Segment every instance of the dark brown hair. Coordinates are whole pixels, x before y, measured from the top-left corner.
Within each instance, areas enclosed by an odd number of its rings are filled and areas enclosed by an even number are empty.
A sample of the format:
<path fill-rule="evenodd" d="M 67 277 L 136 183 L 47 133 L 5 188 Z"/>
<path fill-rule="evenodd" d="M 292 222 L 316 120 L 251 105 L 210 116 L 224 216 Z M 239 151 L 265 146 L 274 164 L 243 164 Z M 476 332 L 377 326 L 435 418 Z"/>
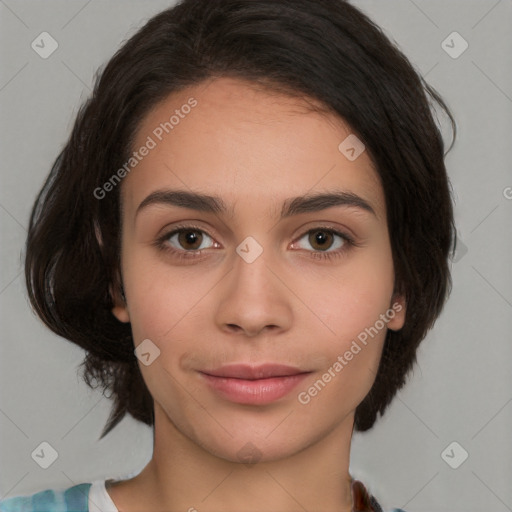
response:
<path fill-rule="evenodd" d="M 353 132 L 363 141 L 379 174 L 386 199 L 387 217 L 395 271 L 395 292 L 405 296 L 407 307 L 405 326 L 399 331 L 388 330 L 378 373 L 370 392 L 356 409 L 354 430 L 364 431 L 374 426 L 378 413 L 382 414 L 404 382 L 416 359 L 416 350 L 439 315 L 452 286 L 449 261 L 455 250 L 456 238 L 449 182 L 444 163 L 444 143 L 433 113 L 435 105 L 447 114 L 455 136 L 455 123 L 445 103 L 374 23 L 344 0 L 185 0 L 155 16 L 121 47 L 96 78 L 93 94 L 80 109 L 69 140 L 57 158 L 32 210 L 26 248 L 25 275 L 31 306 L 50 329 L 86 350 L 82 375 L 89 386 L 98 387 L 115 402 L 101 438 L 127 414 L 149 425 L 153 424 L 153 400 L 139 372 L 130 325 L 119 322 L 112 314 L 113 297 L 121 293 L 120 256 L 120 186 L 100 200 L 93 194 L 131 157 L 133 137 L 146 113 L 171 93 L 212 78 L 227 76 L 247 80 L 287 94 L 315 99 L 347 122 Z"/>

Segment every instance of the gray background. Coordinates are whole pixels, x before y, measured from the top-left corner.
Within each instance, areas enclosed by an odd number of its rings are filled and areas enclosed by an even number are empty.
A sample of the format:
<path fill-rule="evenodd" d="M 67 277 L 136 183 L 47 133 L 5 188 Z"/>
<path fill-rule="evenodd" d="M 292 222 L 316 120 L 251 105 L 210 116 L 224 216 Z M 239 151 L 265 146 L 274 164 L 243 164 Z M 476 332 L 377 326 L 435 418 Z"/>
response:
<path fill-rule="evenodd" d="M 512 511 L 512 374 L 510 370 L 512 317 L 512 272 L 510 262 L 512 247 L 512 143 L 512 0 L 467 1 L 355 0 L 389 35 L 448 102 L 458 120 L 458 141 L 447 160 L 454 193 L 458 233 L 463 244 L 453 264 L 454 289 L 444 312 L 420 348 L 417 365 L 406 388 L 400 392 L 384 418 L 368 433 L 354 436 L 351 470 L 379 497 L 385 507 L 403 507 L 412 512 L 429 511 Z M 152 455 L 151 429 L 128 418 L 100 442 L 96 441 L 109 413 L 110 402 L 78 380 L 77 368 L 83 357 L 82 350 L 49 332 L 29 309 L 23 280 L 22 258 L 30 205 L 67 137 L 80 104 L 90 93 L 95 71 L 151 16 L 170 5 L 171 1 L 26 1 L 0 0 L 0 105 L 1 183 L 0 202 L 1 246 L 0 301 L 2 340 L 0 347 L 0 495 L 4 497 L 139 472 Z M 48 59 L 42 59 L 30 45 L 43 30 L 50 33 L 60 46 Z M 58 452 L 58 459 L 47 469 L 42 469 L 30 455 L 45 440 Z M 456 59 L 447 54 L 440 44 L 455 30 L 469 43 L 469 48 Z M 451 463 L 457 462 L 465 449 L 470 457 L 455 470 L 440 455 L 453 440 L 461 445 L 448 453 Z M 460 41 L 448 39 L 453 52 L 461 48 Z"/>

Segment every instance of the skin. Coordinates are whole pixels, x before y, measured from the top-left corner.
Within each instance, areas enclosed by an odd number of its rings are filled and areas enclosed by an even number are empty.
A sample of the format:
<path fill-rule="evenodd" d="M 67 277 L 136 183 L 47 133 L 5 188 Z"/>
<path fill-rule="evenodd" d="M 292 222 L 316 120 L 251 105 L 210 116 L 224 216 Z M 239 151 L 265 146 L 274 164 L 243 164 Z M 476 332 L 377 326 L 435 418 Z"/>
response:
<path fill-rule="evenodd" d="M 155 403 L 154 452 L 151 460 L 138 476 L 106 487 L 116 506 L 124 512 L 146 510 L 226 512 L 319 510 L 337 512 L 351 510 L 349 459 L 355 409 L 371 389 L 378 367 L 387 328 L 397 330 L 403 327 L 406 309 L 403 298 L 393 296 L 394 273 L 383 190 L 367 151 L 351 162 L 337 149 L 351 131 L 336 115 L 314 111 L 307 101 L 260 89 L 244 81 L 220 77 L 169 96 L 146 116 L 139 128 L 133 148 L 141 147 L 156 127 L 192 97 L 199 103 L 122 181 L 122 241 L 121 266 L 126 302 L 116 296 L 113 314 L 122 322 L 131 322 L 136 347 L 148 338 L 160 349 L 160 354 L 150 365 L 138 364 Z M 313 372 L 288 395 L 268 405 L 240 405 L 221 398 L 205 384 L 196 370 L 243 362 L 254 364 L 271 362 L 291 365 Z M 337 189 L 352 192 L 370 203 L 376 215 L 356 207 L 336 206 L 279 220 L 282 204 L 288 198 Z M 300 404 L 296 395 L 312 386 L 352 344 L 359 334 L 378 320 L 395 303 L 403 308 L 308 404 Z M 177 188 L 221 197 L 235 215 L 202 212 L 166 204 L 148 206 L 136 216 L 137 207 L 152 191 Z M 176 236 L 167 239 L 167 245 L 182 252 L 204 249 L 199 257 L 182 260 L 156 248 L 153 242 L 185 221 L 200 238 L 195 246 Z M 234 251 L 249 235 L 258 241 L 264 252 L 249 264 Z M 322 246 L 315 245 L 314 234 L 329 228 L 352 235 L 358 246 L 350 246 L 335 234 Z M 259 450 L 254 464 L 241 463 L 238 453 L 248 442 Z M 339 250 L 346 249 L 340 258 L 320 260 L 318 252 Z"/>

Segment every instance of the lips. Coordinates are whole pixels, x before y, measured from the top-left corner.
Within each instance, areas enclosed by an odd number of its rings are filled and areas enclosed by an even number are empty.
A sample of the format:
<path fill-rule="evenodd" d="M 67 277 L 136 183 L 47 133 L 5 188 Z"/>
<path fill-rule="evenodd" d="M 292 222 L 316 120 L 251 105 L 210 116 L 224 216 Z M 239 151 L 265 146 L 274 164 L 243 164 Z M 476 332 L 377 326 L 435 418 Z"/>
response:
<path fill-rule="evenodd" d="M 258 366 L 252 366 L 240 364 L 229 365 L 213 370 L 205 370 L 201 372 L 216 377 L 234 378 L 238 379 L 251 380 L 263 379 L 275 377 L 282 377 L 301 374 L 302 373 L 309 373 L 298 368 L 290 366 L 278 364 L 266 364 Z"/>
<path fill-rule="evenodd" d="M 252 405 L 262 405 L 277 401 L 287 395 L 311 373 L 292 366 L 276 364 L 266 364 L 258 366 L 240 365 L 229 365 L 215 369 L 198 372 L 211 390 L 219 397 L 234 403 Z"/>

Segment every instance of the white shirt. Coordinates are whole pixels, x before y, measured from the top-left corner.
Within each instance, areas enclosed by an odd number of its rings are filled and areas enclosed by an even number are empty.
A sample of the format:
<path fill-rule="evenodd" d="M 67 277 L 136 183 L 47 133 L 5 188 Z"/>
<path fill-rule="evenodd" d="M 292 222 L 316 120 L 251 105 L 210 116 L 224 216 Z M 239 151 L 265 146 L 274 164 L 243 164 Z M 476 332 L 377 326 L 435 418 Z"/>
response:
<path fill-rule="evenodd" d="M 93 480 L 89 493 L 88 502 L 89 512 L 119 512 L 116 506 L 112 500 L 106 489 L 105 484 L 105 480 Z"/>

